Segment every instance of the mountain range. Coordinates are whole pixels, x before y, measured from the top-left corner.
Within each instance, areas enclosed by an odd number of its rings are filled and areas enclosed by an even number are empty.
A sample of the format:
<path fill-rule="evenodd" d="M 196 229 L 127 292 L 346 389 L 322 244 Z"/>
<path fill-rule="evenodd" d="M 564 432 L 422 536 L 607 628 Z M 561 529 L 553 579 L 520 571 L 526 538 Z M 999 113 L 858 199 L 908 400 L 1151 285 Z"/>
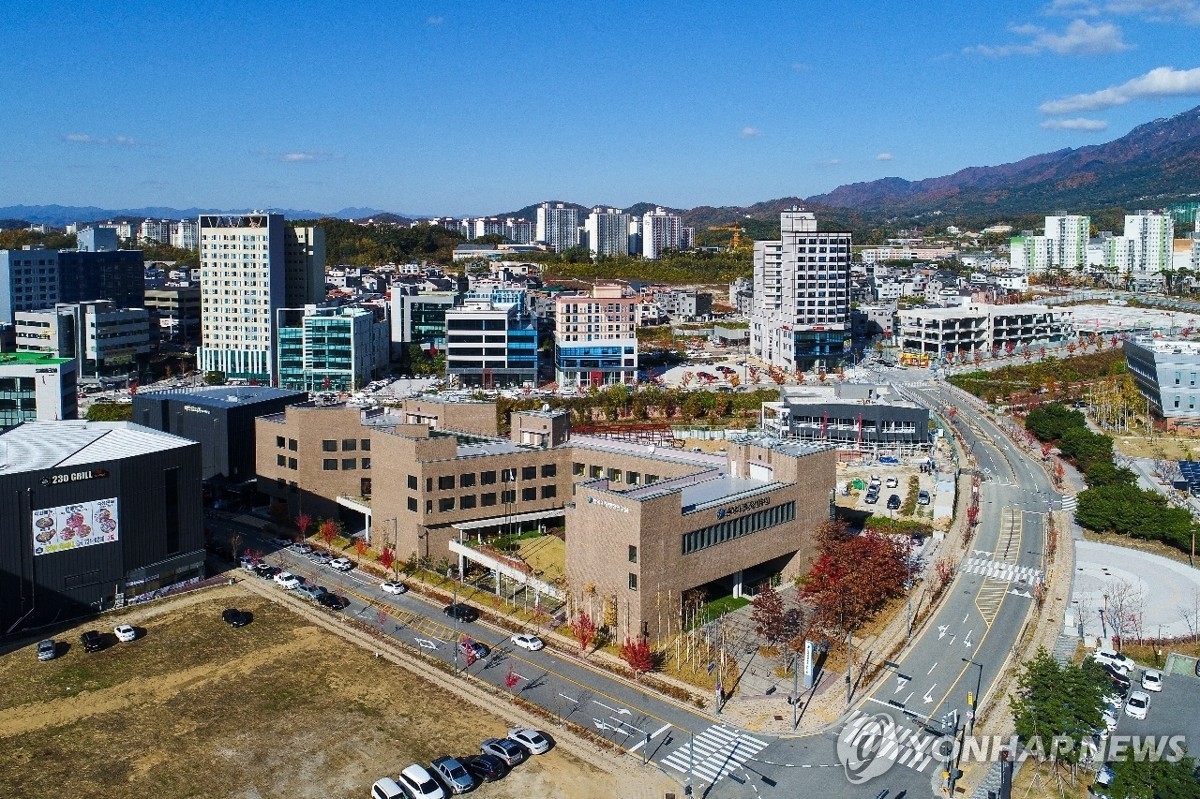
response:
<path fill-rule="evenodd" d="M 935 215 L 945 222 L 980 223 L 1070 211 L 1080 213 L 1161 206 L 1174 201 L 1200 198 L 1200 112 L 1199 108 L 1149 122 L 1110 142 L 1035 155 L 1009 164 L 966 168 L 952 174 L 915 181 L 892 177 L 840 186 L 825 194 L 769 200 L 746 206 L 701 206 L 690 209 L 667 209 L 680 214 L 685 224 L 701 228 L 750 220 L 777 224 L 779 212 L 800 203 L 814 211 L 822 221 L 853 230 Z M 118 210 L 50 205 L 0 207 L 0 219 L 58 224 L 119 218 L 183 218 L 205 213 L 239 213 L 228 209 L 179 209 L 160 207 Z M 351 207 L 329 215 L 309 210 L 275 209 L 291 219 L 310 219 L 328 216 L 345 219 L 372 217 L 405 222 L 425 215 L 397 214 L 373 208 Z M 536 203 L 514 211 L 495 215 L 535 219 Z M 657 204 L 643 201 L 624 210 L 638 216 Z M 567 202 L 567 206 L 586 212 L 592 206 Z"/>

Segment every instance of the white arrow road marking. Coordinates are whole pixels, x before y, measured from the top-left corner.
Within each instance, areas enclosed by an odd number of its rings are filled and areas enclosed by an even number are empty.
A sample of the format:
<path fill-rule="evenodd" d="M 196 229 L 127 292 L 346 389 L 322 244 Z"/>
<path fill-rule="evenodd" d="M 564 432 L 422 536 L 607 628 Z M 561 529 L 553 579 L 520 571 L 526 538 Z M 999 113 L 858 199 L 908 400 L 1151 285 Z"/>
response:
<path fill-rule="evenodd" d="M 419 646 L 424 649 L 437 649 L 438 647 L 436 643 L 432 640 L 415 637 L 414 639 Z"/>
<path fill-rule="evenodd" d="M 971 635 L 973 634 L 973 630 L 967 634 L 964 644 L 967 648 L 971 648 L 973 645 L 971 641 Z"/>
<path fill-rule="evenodd" d="M 938 639 L 940 640 L 947 634 L 948 630 L 948 625 L 942 625 L 938 627 Z"/>
<path fill-rule="evenodd" d="M 923 701 L 926 705 L 933 702 L 932 692 L 937 684 L 933 684 L 923 697 Z"/>
<path fill-rule="evenodd" d="M 621 715 L 632 715 L 632 713 L 629 709 L 621 708 L 615 711 L 615 712 Z"/>
<path fill-rule="evenodd" d="M 934 669 L 938 665 L 936 661 L 930 668 L 927 672 L 927 677 Z"/>
<path fill-rule="evenodd" d="M 594 725 L 600 730 L 615 729 L 603 721 L 597 718 L 593 718 Z"/>
<path fill-rule="evenodd" d="M 896 676 L 897 685 L 893 693 L 897 693 L 904 688 L 905 685 L 909 682 L 910 678 L 903 676 Z"/>
<path fill-rule="evenodd" d="M 600 706 L 612 712 L 616 712 L 617 710 L 601 702 L 592 699 L 592 703 Z"/>

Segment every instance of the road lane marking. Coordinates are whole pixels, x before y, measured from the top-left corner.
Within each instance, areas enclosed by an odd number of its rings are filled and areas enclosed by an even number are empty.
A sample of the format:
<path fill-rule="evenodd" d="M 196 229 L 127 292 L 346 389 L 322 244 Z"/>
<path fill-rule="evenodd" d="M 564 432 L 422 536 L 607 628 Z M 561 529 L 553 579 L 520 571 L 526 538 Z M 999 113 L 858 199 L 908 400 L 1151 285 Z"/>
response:
<path fill-rule="evenodd" d="M 647 743 L 647 740 L 653 740 L 659 737 L 660 735 L 673 727 L 671 724 L 665 724 L 640 742 L 632 747 L 629 751 L 633 752 L 637 751 Z"/>
<path fill-rule="evenodd" d="M 929 669 L 927 672 L 927 676 L 932 673 L 934 669 L 938 664 L 936 661 Z"/>

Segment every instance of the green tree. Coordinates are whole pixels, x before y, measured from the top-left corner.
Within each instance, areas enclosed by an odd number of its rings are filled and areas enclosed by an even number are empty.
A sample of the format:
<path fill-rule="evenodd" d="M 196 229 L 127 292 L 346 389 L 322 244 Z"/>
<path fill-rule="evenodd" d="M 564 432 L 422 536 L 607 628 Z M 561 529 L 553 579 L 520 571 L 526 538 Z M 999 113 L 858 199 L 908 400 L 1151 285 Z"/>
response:
<path fill-rule="evenodd" d="M 1114 776 L 1107 793 L 1115 797 L 1119 796 L 1131 799 L 1200 799 L 1200 780 L 1195 761 L 1188 756 L 1173 761 L 1165 759 L 1139 759 L 1127 757 L 1111 763 Z"/>
<path fill-rule="evenodd" d="M 219 371 L 209 371 L 204 374 L 203 380 L 206 385 L 223 385 L 226 381 L 226 373 Z"/>
<path fill-rule="evenodd" d="M 1085 428 L 1070 428 L 1064 432 L 1059 443 L 1060 449 L 1064 455 L 1075 460 L 1081 470 L 1085 472 L 1095 463 L 1104 462 L 1111 462 L 1113 457 L 1113 440 L 1108 436 L 1098 433 L 1094 433 Z"/>
<path fill-rule="evenodd" d="M 1067 431 L 1076 428 L 1087 429 L 1084 416 L 1081 412 L 1070 409 L 1060 403 L 1048 403 L 1030 411 L 1026 418 L 1025 427 L 1041 441 L 1059 441 Z"/>
<path fill-rule="evenodd" d="M 1075 742 L 1068 753 L 1058 755 L 1071 763 L 1077 763 L 1082 751 L 1081 743 L 1103 724 L 1102 711 L 1104 707 L 1105 679 L 1098 666 L 1090 660 L 1083 667 L 1072 664 L 1061 665 L 1044 647 L 1039 647 L 1033 658 L 1025 663 L 1018 678 L 1016 695 L 1010 700 L 1017 734 L 1026 745 L 1039 740 L 1043 751 L 1049 751 L 1052 739 L 1059 736 L 1068 737 Z"/>
<path fill-rule="evenodd" d="M 1091 487 L 1119 484 L 1132 485 L 1136 482 L 1136 475 L 1129 469 L 1117 466 L 1110 462 L 1100 461 L 1090 465 L 1085 474 L 1087 483 Z"/>
<path fill-rule="evenodd" d="M 90 405 L 86 415 L 87 421 L 132 421 L 132 403 L 103 403 Z"/>

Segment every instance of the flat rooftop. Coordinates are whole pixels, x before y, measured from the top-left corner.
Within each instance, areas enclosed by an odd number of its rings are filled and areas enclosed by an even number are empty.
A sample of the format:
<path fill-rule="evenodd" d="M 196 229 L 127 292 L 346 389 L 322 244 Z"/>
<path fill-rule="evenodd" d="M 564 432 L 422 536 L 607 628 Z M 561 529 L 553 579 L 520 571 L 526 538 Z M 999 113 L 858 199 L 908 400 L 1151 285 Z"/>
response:
<path fill-rule="evenodd" d="M 468 443 L 460 443 L 457 448 L 456 457 L 469 457 L 487 455 L 499 455 L 530 451 L 530 447 L 524 447 L 502 439 L 497 439 Z"/>
<path fill-rule="evenodd" d="M 726 475 L 713 478 L 682 488 L 682 504 L 685 512 L 706 506 L 723 503 L 750 493 L 757 493 L 781 485 L 778 483 Z"/>
<path fill-rule="evenodd" d="M 265 386 L 205 386 L 203 387 L 177 387 L 140 391 L 138 395 L 157 399 L 166 398 L 184 399 L 194 404 L 207 407 L 228 408 L 285 398 L 294 398 L 298 404 L 307 400 L 307 392 L 297 391 Z"/>
<path fill-rule="evenodd" d="M 1155 353 L 1166 354 L 1179 354 L 1196 355 L 1200 354 L 1200 341 L 1163 339 L 1155 339 L 1147 337 L 1139 337 L 1134 339 L 1133 343 Z"/>
<path fill-rule="evenodd" d="M 1157 330 L 1168 331 L 1173 328 L 1177 331 L 1184 328 L 1200 329 L 1200 314 L 1186 311 L 1172 311 L 1154 308 L 1142 308 L 1131 306 L 1112 306 L 1105 304 L 1084 304 L 1070 307 L 1076 328 L 1080 333 L 1097 332 L 1116 332 L 1124 330 Z"/>
<path fill-rule="evenodd" d="M 943 307 L 923 307 L 898 310 L 898 314 L 931 318 L 954 319 L 989 315 L 996 316 L 1030 315 L 1054 312 L 1060 315 L 1068 315 L 1077 310 L 1077 306 L 1068 308 L 1060 308 L 1038 304 L 1022 304 L 1000 305 L 977 303 L 971 303 L 963 306 Z"/>
<path fill-rule="evenodd" d="M 817 442 L 787 441 L 764 435 L 748 434 L 730 440 L 740 444 L 758 446 L 766 449 L 795 457 L 801 457 L 836 448 L 834 445 Z"/>
<path fill-rule="evenodd" d="M 0 366 L 9 365 L 58 365 L 66 363 L 74 359 L 53 357 L 48 354 L 35 352 L 6 352 L 0 354 Z"/>
<path fill-rule="evenodd" d="M 153 452 L 196 446 L 195 442 L 128 422 L 90 422 L 82 420 L 26 422 L 0 435 L 0 475 L 89 464 Z"/>
<path fill-rule="evenodd" d="M 727 456 L 718 454 L 698 453 L 685 450 L 662 447 L 654 447 L 637 443 L 584 435 L 572 435 L 567 446 L 615 453 L 676 463 L 684 463 L 703 468 L 725 467 L 727 463 Z"/>
<path fill-rule="evenodd" d="M 785 387 L 779 401 L 765 404 L 774 406 L 781 405 L 798 406 L 815 405 L 883 405 L 908 408 L 921 408 L 919 404 L 902 398 L 886 384 L 862 383 L 846 383 L 845 386 L 866 388 L 873 386 L 876 390 L 872 397 L 838 396 L 836 387 L 832 385 L 818 386 Z"/>

